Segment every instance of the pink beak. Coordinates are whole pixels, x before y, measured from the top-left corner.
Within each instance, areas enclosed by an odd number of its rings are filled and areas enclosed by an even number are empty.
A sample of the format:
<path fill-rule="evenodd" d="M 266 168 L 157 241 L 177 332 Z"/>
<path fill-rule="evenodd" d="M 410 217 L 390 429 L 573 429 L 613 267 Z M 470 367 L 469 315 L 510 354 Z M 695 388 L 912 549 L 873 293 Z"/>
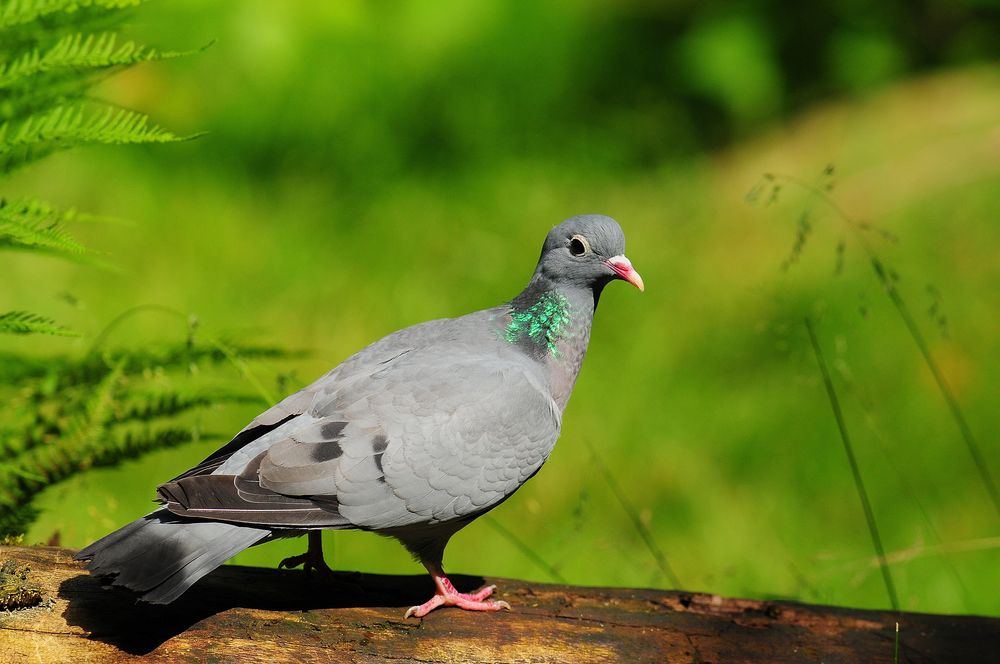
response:
<path fill-rule="evenodd" d="M 644 291 L 644 283 L 640 275 L 633 267 L 629 259 L 623 255 L 619 255 L 610 258 L 605 261 L 605 265 L 615 272 L 618 277 L 630 283 L 639 289 L 640 291 Z"/>

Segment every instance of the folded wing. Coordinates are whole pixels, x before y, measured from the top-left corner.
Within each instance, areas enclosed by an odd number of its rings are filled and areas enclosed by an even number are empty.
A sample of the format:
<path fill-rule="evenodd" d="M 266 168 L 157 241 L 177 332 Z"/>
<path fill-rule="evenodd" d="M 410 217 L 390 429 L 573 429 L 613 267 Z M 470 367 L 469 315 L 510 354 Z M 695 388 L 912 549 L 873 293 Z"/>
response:
<path fill-rule="evenodd" d="M 423 523 L 433 524 L 469 517 L 486 511 L 508 497 L 540 468 L 558 437 L 560 413 L 538 376 L 505 356 L 456 353 L 453 345 L 447 354 L 430 349 L 401 353 L 371 366 L 373 370 L 345 378 L 330 375 L 310 387 L 309 405 L 291 418 L 273 414 L 262 435 L 212 462 L 210 474 L 186 474 L 158 488 L 159 496 L 171 512 L 180 515 L 287 529 L 332 528 L 388 529 Z"/>

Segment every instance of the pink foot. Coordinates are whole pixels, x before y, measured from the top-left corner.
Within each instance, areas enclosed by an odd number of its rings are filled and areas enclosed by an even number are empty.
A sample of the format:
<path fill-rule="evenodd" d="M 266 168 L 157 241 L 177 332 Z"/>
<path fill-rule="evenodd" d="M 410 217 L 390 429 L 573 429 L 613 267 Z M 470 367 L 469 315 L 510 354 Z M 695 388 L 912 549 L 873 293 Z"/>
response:
<path fill-rule="evenodd" d="M 508 602 L 495 600 L 485 601 L 496 589 L 496 585 L 489 585 L 474 593 L 459 593 L 444 574 L 439 566 L 425 563 L 431 573 L 437 588 L 435 595 L 422 605 L 410 607 L 405 613 L 404 618 L 414 617 L 421 618 L 436 608 L 443 606 L 455 606 L 466 610 L 477 611 L 487 611 L 512 610 Z"/>

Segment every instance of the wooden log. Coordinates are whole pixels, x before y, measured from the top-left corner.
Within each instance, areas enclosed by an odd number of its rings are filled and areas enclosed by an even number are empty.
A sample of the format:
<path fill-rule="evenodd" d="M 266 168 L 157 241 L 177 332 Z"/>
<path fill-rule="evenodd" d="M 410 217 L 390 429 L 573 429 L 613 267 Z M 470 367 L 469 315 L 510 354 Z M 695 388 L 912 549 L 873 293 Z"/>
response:
<path fill-rule="evenodd" d="M 1000 619 L 980 617 L 926 615 L 812 606 L 793 602 L 729 599 L 707 594 L 643 589 L 575 587 L 456 575 L 452 577 L 459 589 L 470 590 L 486 582 L 498 584 L 500 597 L 510 602 L 514 610 L 489 615 L 442 608 L 421 620 L 402 618 L 406 607 L 426 600 L 433 591 L 428 577 L 338 573 L 333 582 L 310 579 L 301 571 L 226 566 L 211 573 L 171 606 L 137 604 L 134 593 L 104 587 L 72 559 L 73 551 L 49 547 L 0 547 L 0 563 L 16 561 L 7 567 L 7 593 L 17 593 L 35 606 L 0 612 L 0 662 L 124 662 L 139 658 L 155 662 L 213 661 L 280 662 L 692 662 L 893 662 L 897 621 L 900 627 L 899 662 L 995 662 L 1000 652 Z"/>

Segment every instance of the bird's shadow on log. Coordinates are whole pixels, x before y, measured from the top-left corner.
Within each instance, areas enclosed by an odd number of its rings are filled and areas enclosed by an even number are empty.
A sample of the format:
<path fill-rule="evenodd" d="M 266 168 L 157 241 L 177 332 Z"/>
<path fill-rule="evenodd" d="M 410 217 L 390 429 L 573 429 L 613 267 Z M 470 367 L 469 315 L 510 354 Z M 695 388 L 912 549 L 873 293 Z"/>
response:
<path fill-rule="evenodd" d="M 207 575 L 177 600 L 168 605 L 152 605 L 137 601 L 137 594 L 121 588 L 108 588 L 97 578 L 84 574 L 68 579 L 60 584 L 59 597 L 67 601 L 66 620 L 68 624 L 81 627 L 93 639 L 107 643 L 133 655 L 148 654 L 173 637 L 182 633 L 203 619 L 236 607 L 275 611 L 298 612 L 320 609 L 375 607 L 392 607 L 402 622 L 405 607 L 425 602 L 434 592 L 433 583 L 428 575 L 400 576 L 334 572 L 332 579 L 311 576 L 300 570 L 278 570 L 233 566 L 224 566 Z M 471 590 L 484 584 L 483 577 L 457 575 L 450 578 L 460 590 Z"/>

